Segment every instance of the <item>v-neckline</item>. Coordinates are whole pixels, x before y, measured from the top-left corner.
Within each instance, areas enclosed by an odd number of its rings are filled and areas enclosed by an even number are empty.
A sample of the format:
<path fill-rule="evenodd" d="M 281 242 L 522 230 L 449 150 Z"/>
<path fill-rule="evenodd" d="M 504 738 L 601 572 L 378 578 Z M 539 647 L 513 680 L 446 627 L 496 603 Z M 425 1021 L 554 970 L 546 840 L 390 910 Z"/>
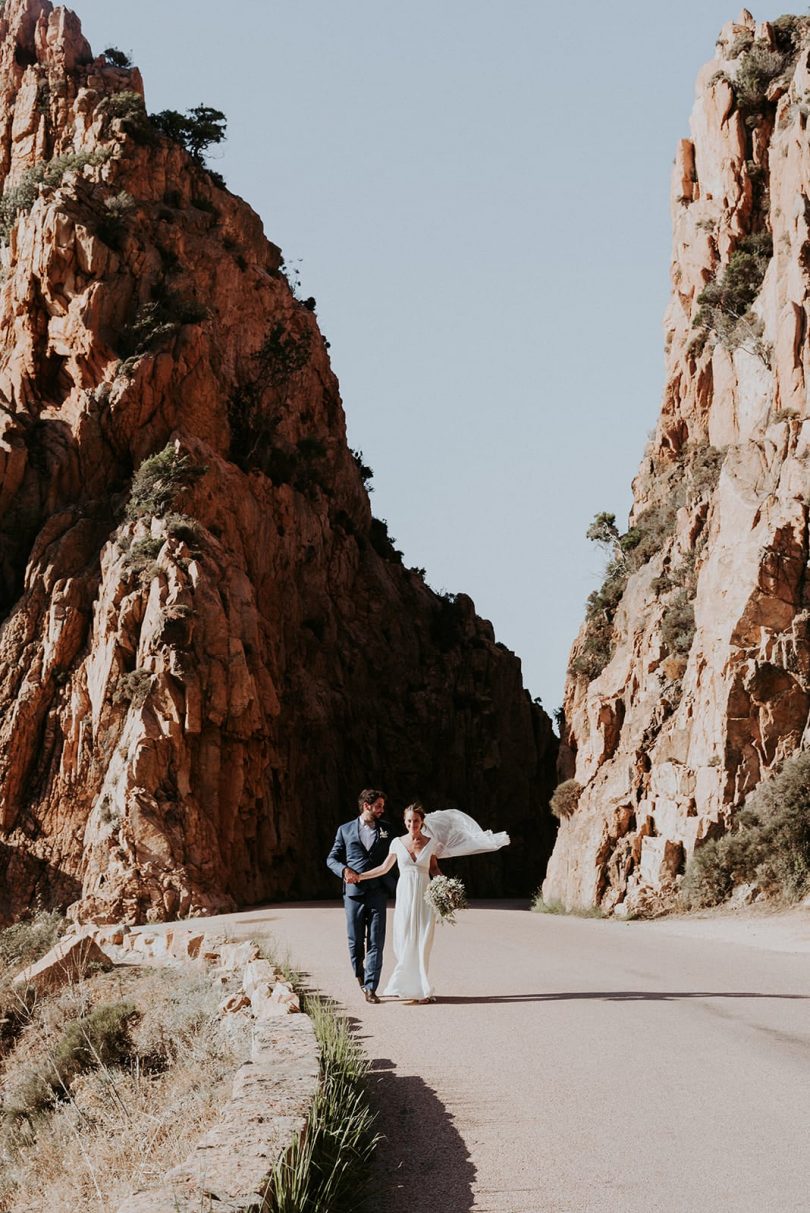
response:
<path fill-rule="evenodd" d="M 426 850 L 430 843 L 429 837 L 424 846 L 419 851 L 417 856 L 413 855 L 410 850 L 404 842 L 401 844 L 405 850 L 411 862 L 416 866 L 418 866 L 419 857 Z"/>

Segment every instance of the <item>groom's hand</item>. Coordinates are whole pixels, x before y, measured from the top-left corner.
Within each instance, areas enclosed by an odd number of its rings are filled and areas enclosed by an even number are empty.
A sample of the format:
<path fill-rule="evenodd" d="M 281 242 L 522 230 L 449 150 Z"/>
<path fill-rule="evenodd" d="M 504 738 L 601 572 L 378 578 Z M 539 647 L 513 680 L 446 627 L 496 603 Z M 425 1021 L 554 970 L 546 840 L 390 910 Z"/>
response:
<path fill-rule="evenodd" d="M 350 868 L 346 867 L 343 874 L 344 881 L 349 884 L 355 884 L 359 883 L 359 877 L 357 873 Z"/>

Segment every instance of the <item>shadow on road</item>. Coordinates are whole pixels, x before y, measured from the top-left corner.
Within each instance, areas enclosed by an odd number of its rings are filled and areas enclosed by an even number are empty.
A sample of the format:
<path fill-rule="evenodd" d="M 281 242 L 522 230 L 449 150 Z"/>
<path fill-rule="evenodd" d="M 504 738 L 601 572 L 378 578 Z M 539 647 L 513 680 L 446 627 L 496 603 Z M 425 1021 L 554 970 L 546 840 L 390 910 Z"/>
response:
<path fill-rule="evenodd" d="M 692 999 L 759 999 L 810 1000 L 810 995 L 792 994 L 778 994 L 755 992 L 737 992 L 681 991 L 671 992 L 649 991 L 582 991 L 538 994 L 525 994 L 473 997 L 441 997 L 436 1004 L 483 1004 L 543 1002 L 574 1000 L 657 1001 Z"/>
<path fill-rule="evenodd" d="M 368 1213 L 467 1213 L 473 1208 L 472 1186 L 476 1172 L 464 1142 L 454 1126 L 453 1120 L 435 1092 L 417 1076 L 398 1076 L 391 1059 L 378 1059 L 372 1062 L 370 1077 L 371 1102 L 378 1115 L 378 1129 L 385 1139 L 378 1146 L 372 1168 L 370 1193 L 362 1209 Z"/>

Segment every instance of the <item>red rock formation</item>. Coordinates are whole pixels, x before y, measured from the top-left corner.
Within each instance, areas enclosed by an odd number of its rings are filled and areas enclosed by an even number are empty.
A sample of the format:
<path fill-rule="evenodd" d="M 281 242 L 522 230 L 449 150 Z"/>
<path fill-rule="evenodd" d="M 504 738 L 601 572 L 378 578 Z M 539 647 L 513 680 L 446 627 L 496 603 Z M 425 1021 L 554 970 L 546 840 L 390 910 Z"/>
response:
<path fill-rule="evenodd" d="M 575 643 L 565 701 L 567 733 L 562 772 L 584 786 L 577 808 L 562 824 L 543 890 L 547 899 L 626 912 L 666 907 L 677 889 L 685 861 L 702 840 L 724 830 L 749 791 L 808 738 L 810 591 L 807 584 L 810 428 L 807 388 L 810 369 L 807 323 L 810 306 L 810 74 L 807 17 L 760 25 L 745 11 L 720 34 L 715 59 L 700 72 L 690 138 L 679 145 L 673 180 L 673 297 L 666 316 L 667 382 L 660 419 L 636 480 L 630 530 L 614 543 L 613 575 Z"/>
<path fill-rule="evenodd" d="M 0 167 L 6 178 L 0 225 L 7 234 L 0 310 L 0 870 L 6 915 L 32 901 L 77 901 L 79 917 L 142 920 L 335 891 L 322 861 L 338 822 L 353 813 L 357 789 L 378 782 L 399 802 L 421 794 L 434 806 L 457 805 L 514 834 L 512 850 L 476 868 L 482 889 L 530 892 L 551 846 L 547 800 L 555 751 L 549 723 L 522 688 L 519 661 L 498 643 L 467 597 L 439 597 L 402 564 L 382 524 L 372 519 L 360 471 L 347 445 L 341 399 L 312 309 L 295 298 L 257 216 L 177 144 L 156 133 L 144 114 L 139 73 L 93 58 L 74 15 L 43 0 L 7 0 L 0 17 Z"/>

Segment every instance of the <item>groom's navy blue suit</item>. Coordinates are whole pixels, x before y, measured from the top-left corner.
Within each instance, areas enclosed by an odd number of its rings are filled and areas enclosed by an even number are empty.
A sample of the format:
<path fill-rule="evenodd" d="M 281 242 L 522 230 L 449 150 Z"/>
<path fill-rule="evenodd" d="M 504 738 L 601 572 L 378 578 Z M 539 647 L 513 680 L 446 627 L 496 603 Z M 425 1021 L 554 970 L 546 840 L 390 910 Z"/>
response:
<path fill-rule="evenodd" d="M 386 925 L 386 910 L 388 895 L 395 892 L 397 874 L 395 869 L 388 875 L 353 884 L 342 882 L 350 955 L 355 974 L 366 990 L 375 991 L 381 974 Z M 326 862 L 330 870 L 342 880 L 345 867 L 361 873 L 381 865 L 387 857 L 395 831 L 390 822 L 380 819 L 375 822 L 375 838 L 369 850 L 363 843 L 360 830 L 360 816 L 356 819 L 339 827 L 333 845 Z"/>

